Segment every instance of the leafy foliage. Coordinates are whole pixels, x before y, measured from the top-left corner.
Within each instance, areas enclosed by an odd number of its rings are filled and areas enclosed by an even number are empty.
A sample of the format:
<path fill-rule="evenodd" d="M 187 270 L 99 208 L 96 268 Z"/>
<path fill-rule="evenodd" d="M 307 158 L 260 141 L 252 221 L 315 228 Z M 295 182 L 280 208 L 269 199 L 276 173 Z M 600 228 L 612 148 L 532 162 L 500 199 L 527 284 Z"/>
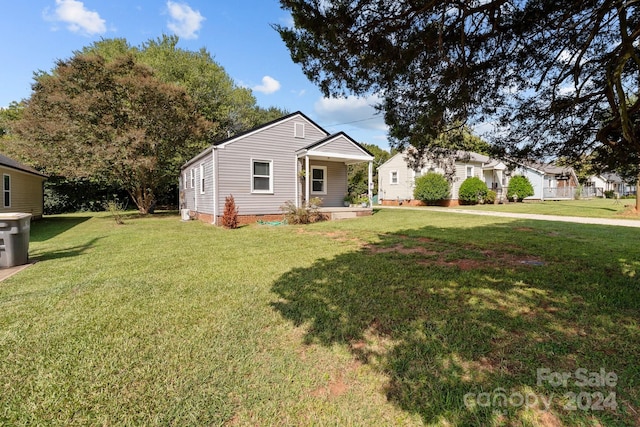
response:
<path fill-rule="evenodd" d="M 476 204 L 483 201 L 486 198 L 488 191 L 487 185 L 480 178 L 476 177 L 469 177 L 462 183 L 459 189 L 458 196 L 459 200 L 467 204 Z"/>
<path fill-rule="evenodd" d="M 484 201 L 482 201 L 486 204 L 494 204 L 496 200 L 497 196 L 497 194 L 496 192 L 492 190 L 488 190 L 486 196 L 485 194 Z"/>
<path fill-rule="evenodd" d="M 112 199 L 123 200 L 127 200 L 128 196 L 127 192 L 103 182 L 98 182 L 86 179 L 67 179 L 63 177 L 51 176 L 44 182 L 44 213 L 47 215 L 72 212 L 89 211 L 93 212 L 105 210 L 105 202 Z"/>
<path fill-rule="evenodd" d="M 359 163 L 348 166 L 348 192 L 350 196 L 355 196 L 368 193 L 368 163 Z M 374 144 L 361 143 L 361 145 L 374 155 L 372 178 L 374 186 L 373 193 L 377 194 L 378 177 L 378 167 L 389 159 L 391 155 L 390 153 Z"/>
<path fill-rule="evenodd" d="M 522 202 L 524 198 L 529 197 L 534 195 L 534 190 L 532 184 L 526 176 L 516 175 L 509 180 L 509 184 L 507 192 L 507 198 L 510 200 L 514 200 L 516 196 L 518 201 Z"/>
<path fill-rule="evenodd" d="M 223 213 L 222 224 L 225 228 L 234 229 L 238 228 L 238 208 L 235 204 L 234 196 L 230 195 L 225 198 L 224 212 Z"/>
<path fill-rule="evenodd" d="M 393 147 L 428 147 L 434 145 L 438 135 L 460 123 L 493 123 L 495 130 L 489 139 L 496 154 L 514 157 L 561 157 L 576 159 L 587 153 L 597 153 L 598 162 L 611 170 L 632 165 L 637 176 L 640 159 L 640 100 L 637 83 L 640 79 L 640 57 L 637 46 L 640 41 L 640 3 L 615 0 L 585 1 L 573 0 L 559 2 L 530 0 L 516 1 L 493 0 L 468 2 L 445 0 L 437 2 L 363 0 L 356 2 L 336 0 L 280 0 L 282 7 L 292 13 L 294 27 L 275 26 L 291 53 L 292 58 L 326 95 L 357 94 L 383 96 L 378 108 L 384 111 Z"/>
<path fill-rule="evenodd" d="M 17 137 L 11 147 L 39 168 L 51 174 L 77 178 L 100 177 L 105 181 L 117 184 L 128 191 L 141 213 L 147 213 L 154 204 L 157 194 L 165 191 L 174 183 L 180 164 L 192 154 L 194 146 L 203 146 L 203 137 L 210 126 L 196 111 L 188 95 L 180 87 L 160 82 L 148 67 L 138 63 L 133 56 L 126 54 L 109 62 L 97 55 L 77 55 L 66 61 L 59 60 L 53 73 L 39 76 L 33 87 L 33 93 L 21 118 L 14 126 Z"/>
<path fill-rule="evenodd" d="M 450 194 L 450 188 L 449 181 L 441 174 L 434 172 L 430 172 L 416 179 L 414 191 L 414 198 L 422 201 L 427 204 L 431 204 L 448 198 Z"/>
<path fill-rule="evenodd" d="M 325 216 L 319 211 L 322 201 L 320 198 L 315 197 L 310 199 L 309 204 L 300 207 L 296 207 L 295 203 L 291 201 L 286 201 L 284 205 L 280 207 L 284 214 L 286 221 L 290 224 L 308 224 L 325 220 Z"/>
<path fill-rule="evenodd" d="M 285 115 L 286 111 L 273 107 L 264 109 L 256 105 L 256 100 L 250 89 L 241 86 L 237 86 L 221 65 L 214 61 L 210 53 L 204 47 L 196 52 L 177 48 L 179 37 L 164 35 L 156 39 L 150 39 L 138 47 L 133 47 L 124 39 L 107 39 L 96 42 L 77 53 L 87 54 L 92 53 L 98 54 L 111 61 L 124 54 L 134 55 L 138 61 L 152 68 L 156 77 L 166 83 L 182 86 L 191 98 L 198 112 L 215 125 L 210 130 L 209 140 L 225 139 L 230 135 L 244 131 Z"/>

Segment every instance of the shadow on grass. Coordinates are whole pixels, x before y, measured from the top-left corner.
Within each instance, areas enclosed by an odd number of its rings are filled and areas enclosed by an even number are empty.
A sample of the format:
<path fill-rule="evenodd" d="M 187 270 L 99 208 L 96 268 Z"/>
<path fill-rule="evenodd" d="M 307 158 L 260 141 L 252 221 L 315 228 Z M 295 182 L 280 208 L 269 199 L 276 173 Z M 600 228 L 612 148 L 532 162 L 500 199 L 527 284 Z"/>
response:
<path fill-rule="evenodd" d="M 640 332 L 637 321 L 640 295 L 639 283 L 612 260 L 623 259 L 622 254 L 603 247 L 603 254 L 591 253 L 571 240 L 534 229 L 529 221 L 517 221 L 507 224 L 456 230 L 428 227 L 381 235 L 378 244 L 364 244 L 359 250 L 316 261 L 312 266 L 288 271 L 275 282 L 272 289 L 281 298 L 271 305 L 297 326 L 306 326 L 305 344 L 333 345 L 337 343 L 349 347 L 355 357 L 387 376 L 386 398 L 403 409 L 420 415 L 425 422 L 458 425 L 522 424 L 545 425 L 579 424 L 632 425 L 639 407 L 640 375 L 636 362 L 639 357 Z M 582 389 L 570 381 L 567 387 L 552 387 L 547 381 L 537 385 L 537 368 L 546 368 L 553 372 L 574 372 L 578 367 L 597 372 L 602 367 L 617 374 L 620 380 L 615 388 Z M 566 411 L 566 392 L 617 392 L 618 410 Z M 518 396 L 536 396 L 535 404 L 519 405 Z M 489 393 L 490 404 L 480 400 L 480 393 Z M 545 411 L 543 398 L 552 403 L 551 411 Z M 548 244 L 549 253 L 539 253 Z"/>
<path fill-rule="evenodd" d="M 35 242 L 42 242 L 55 237 L 60 234 L 65 232 L 74 227 L 90 219 L 90 216 L 79 216 L 49 217 L 45 216 L 45 217 L 31 223 L 30 237 L 30 241 Z"/>
<path fill-rule="evenodd" d="M 89 241 L 85 244 L 71 247 L 63 248 L 56 250 L 52 251 L 48 251 L 40 253 L 37 252 L 30 256 L 30 259 L 37 262 L 64 258 L 75 257 L 81 255 L 89 249 L 94 246 L 97 241 L 102 238 L 94 238 Z"/>

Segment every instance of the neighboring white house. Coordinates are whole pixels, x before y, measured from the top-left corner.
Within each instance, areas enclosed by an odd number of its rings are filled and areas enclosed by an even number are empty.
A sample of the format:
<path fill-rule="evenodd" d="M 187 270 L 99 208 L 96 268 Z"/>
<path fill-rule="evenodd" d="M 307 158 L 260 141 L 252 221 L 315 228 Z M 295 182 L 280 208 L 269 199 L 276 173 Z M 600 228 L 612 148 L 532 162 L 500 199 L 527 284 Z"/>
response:
<path fill-rule="evenodd" d="M 486 183 L 488 188 L 496 192 L 497 201 L 505 200 L 510 177 L 516 175 L 524 175 L 529 179 L 534 189 L 534 195 L 524 200 L 553 200 L 573 198 L 578 181 L 573 169 L 560 167 L 551 164 L 533 163 L 520 163 L 510 170 L 504 162 L 478 153 L 458 151 L 450 158 L 428 160 L 433 156 L 425 155 L 417 168 L 409 150 L 395 155 L 378 168 L 379 200 L 381 204 L 422 204 L 413 199 L 416 178 L 431 171 L 450 177 L 450 198 L 444 205 L 457 205 L 459 188 L 466 178 L 477 177 Z"/>
<path fill-rule="evenodd" d="M 299 207 L 314 197 L 322 198 L 322 207 L 336 207 L 343 206 L 347 188 L 347 165 L 364 162 L 369 162 L 369 188 L 371 188 L 373 155 L 343 132 L 330 134 L 302 113 L 295 112 L 246 132 L 215 143 L 182 166 L 180 177 L 180 208 L 189 211 L 191 215 L 205 221 L 217 224 L 223 215 L 225 198 L 232 194 L 238 207 L 241 222 L 249 222 L 258 218 L 271 219 L 282 216 L 281 207 L 289 200 Z"/>
<path fill-rule="evenodd" d="M 533 186 L 534 191 L 534 195 L 524 200 L 552 200 L 573 199 L 578 185 L 578 180 L 574 170 L 570 167 L 562 167 L 549 163 L 526 162 L 517 166 L 512 173 L 512 175 L 523 175 L 527 177 Z"/>
<path fill-rule="evenodd" d="M 478 153 L 461 151 L 457 151 L 452 158 L 435 160 L 426 155 L 417 167 L 411 167 L 414 163 L 410 153 L 406 152 L 396 154 L 378 168 L 378 195 L 380 204 L 421 204 L 413 198 L 416 178 L 428 172 L 436 172 L 451 177 L 450 200 L 447 204 L 457 205 L 459 187 L 465 179 L 471 177 L 477 177 L 486 182 L 488 187 L 494 190 L 500 197 L 509 179 L 506 174 L 507 168 L 505 164 Z"/>
<path fill-rule="evenodd" d="M 584 190 L 589 196 L 596 197 L 605 197 L 605 192 L 612 191 L 618 195 L 628 195 L 636 193 L 636 189 L 634 184 L 624 182 L 622 178 L 615 173 L 610 173 L 609 172 L 598 175 L 591 176 L 584 185 Z"/>

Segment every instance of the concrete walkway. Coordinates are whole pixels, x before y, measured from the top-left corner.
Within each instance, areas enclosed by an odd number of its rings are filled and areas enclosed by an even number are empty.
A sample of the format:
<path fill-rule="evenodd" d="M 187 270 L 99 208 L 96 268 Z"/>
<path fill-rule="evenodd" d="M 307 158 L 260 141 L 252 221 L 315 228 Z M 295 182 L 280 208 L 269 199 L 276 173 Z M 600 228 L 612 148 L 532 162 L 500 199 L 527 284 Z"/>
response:
<path fill-rule="evenodd" d="M 640 228 L 640 220 L 614 219 L 567 216 L 551 215 L 532 214 L 500 212 L 479 211 L 453 208 L 431 207 L 413 207 L 387 206 L 377 205 L 376 208 L 391 209 L 418 210 L 429 212 L 430 211 L 438 212 L 455 213 L 472 215 L 489 216 L 512 218 L 536 220 L 564 222 L 603 225 L 619 226 Z"/>
<path fill-rule="evenodd" d="M 14 275 L 32 265 L 34 264 L 32 263 L 28 263 L 23 265 L 11 267 L 4 268 L 0 268 L 0 282 Z"/>

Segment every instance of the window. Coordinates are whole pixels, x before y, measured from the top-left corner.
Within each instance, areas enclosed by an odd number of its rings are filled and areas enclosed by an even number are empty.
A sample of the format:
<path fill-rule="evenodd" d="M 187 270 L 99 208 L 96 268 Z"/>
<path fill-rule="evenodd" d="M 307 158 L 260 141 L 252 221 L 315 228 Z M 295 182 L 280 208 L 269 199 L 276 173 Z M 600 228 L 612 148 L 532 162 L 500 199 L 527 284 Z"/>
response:
<path fill-rule="evenodd" d="M 205 172 L 204 163 L 203 163 L 201 164 L 200 165 L 200 193 L 203 194 L 205 193 L 205 175 L 204 170 Z"/>
<path fill-rule="evenodd" d="M 326 182 L 327 168 L 324 166 L 316 166 L 311 168 L 311 192 L 314 194 L 327 194 L 326 186 Z"/>
<path fill-rule="evenodd" d="M 3 189 L 4 201 L 3 206 L 6 207 L 4 208 L 11 207 L 11 180 L 10 175 L 4 174 L 3 177 Z"/>
<path fill-rule="evenodd" d="M 192 190 L 195 186 L 195 169 L 192 168 L 190 171 L 190 187 Z"/>
<path fill-rule="evenodd" d="M 187 174 L 185 171 L 183 174 L 183 188 L 186 189 L 188 188 L 188 185 Z"/>
<path fill-rule="evenodd" d="M 294 137 L 297 138 L 305 138 L 304 131 L 304 123 L 294 123 Z"/>
<path fill-rule="evenodd" d="M 466 169 L 466 177 L 469 178 L 474 176 L 474 167 L 472 166 L 467 166 Z"/>
<path fill-rule="evenodd" d="M 390 184 L 398 184 L 398 172 L 394 170 L 390 172 Z"/>
<path fill-rule="evenodd" d="M 252 193 L 273 193 L 272 180 L 272 161 L 252 160 Z"/>

